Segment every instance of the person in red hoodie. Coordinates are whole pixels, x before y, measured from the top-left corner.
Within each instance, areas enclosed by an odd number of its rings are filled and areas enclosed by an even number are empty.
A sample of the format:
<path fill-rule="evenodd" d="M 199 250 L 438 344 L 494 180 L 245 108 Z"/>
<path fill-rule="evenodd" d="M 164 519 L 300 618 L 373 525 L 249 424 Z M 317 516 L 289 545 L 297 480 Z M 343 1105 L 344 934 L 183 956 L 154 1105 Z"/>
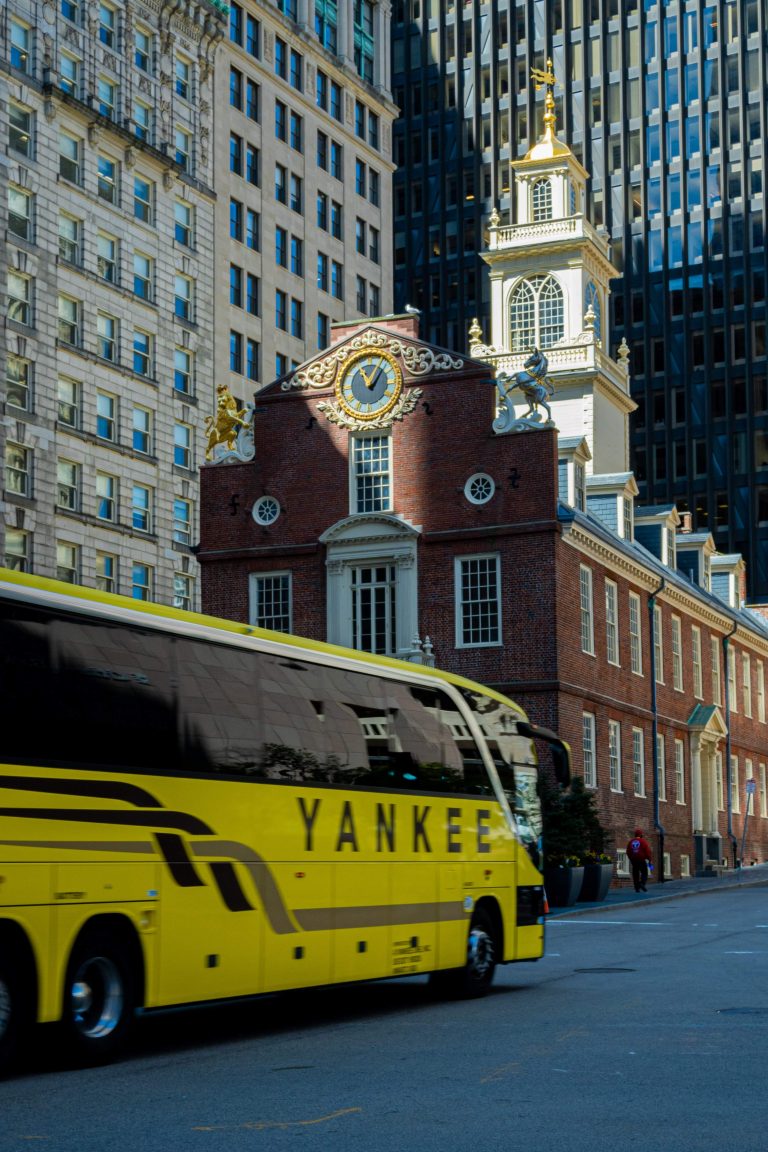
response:
<path fill-rule="evenodd" d="M 635 891 L 647 891 L 648 868 L 652 860 L 651 849 L 640 828 L 636 828 L 632 837 L 627 844 L 626 851 L 630 863 Z"/>

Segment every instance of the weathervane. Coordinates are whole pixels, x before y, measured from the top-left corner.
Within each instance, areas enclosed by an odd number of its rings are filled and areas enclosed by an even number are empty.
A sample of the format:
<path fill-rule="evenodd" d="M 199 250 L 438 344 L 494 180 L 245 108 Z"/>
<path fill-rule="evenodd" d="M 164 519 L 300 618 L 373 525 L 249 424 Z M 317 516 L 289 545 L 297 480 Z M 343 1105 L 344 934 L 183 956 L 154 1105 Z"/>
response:
<path fill-rule="evenodd" d="M 553 91 L 556 81 L 551 58 L 547 58 L 546 69 L 531 68 L 531 77 L 534 81 L 536 91 L 546 85 L 545 109 L 544 120 L 545 136 L 554 133 L 555 117 L 554 113 L 555 101 Z"/>

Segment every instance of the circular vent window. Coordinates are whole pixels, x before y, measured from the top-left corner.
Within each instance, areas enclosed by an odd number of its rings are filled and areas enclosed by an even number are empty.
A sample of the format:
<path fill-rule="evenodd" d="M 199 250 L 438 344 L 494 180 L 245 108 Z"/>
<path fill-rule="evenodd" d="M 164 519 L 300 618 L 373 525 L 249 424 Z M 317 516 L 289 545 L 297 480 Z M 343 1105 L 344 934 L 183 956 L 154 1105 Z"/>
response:
<path fill-rule="evenodd" d="M 280 505 L 276 498 L 269 496 L 263 496 L 255 502 L 252 510 L 252 514 L 255 521 L 262 525 L 270 525 L 274 523 L 280 515 L 281 509 Z"/>
<path fill-rule="evenodd" d="M 474 473 L 467 481 L 464 489 L 464 493 L 468 501 L 474 504 L 479 505 L 486 503 L 493 497 L 495 490 L 495 482 L 488 474 L 482 473 Z"/>

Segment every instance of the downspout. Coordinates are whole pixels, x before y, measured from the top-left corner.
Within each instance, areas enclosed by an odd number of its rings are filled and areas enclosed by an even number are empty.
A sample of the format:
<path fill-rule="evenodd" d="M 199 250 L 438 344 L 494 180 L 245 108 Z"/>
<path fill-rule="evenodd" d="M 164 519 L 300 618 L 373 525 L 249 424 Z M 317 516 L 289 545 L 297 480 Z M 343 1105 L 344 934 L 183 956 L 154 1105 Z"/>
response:
<path fill-rule="evenodd" d="M 725 704 L 726 742 L 726 790 L 727 812 L 727 835 L 731 843 L 732 859 L 732 866 L 736 868 L 737 850 L 737 841 L 733 829 L 732 782 L 731 755 L 730 687 L 729 662 L 729 641 L 738 628 L 738 621 L 735 621 L 731 630 L 722 640 L 724 659 Z"/>
<path fill-rule="evenodd" d="M 658 749 L 658 720 L 655 642 L 655 615 L 656 597 L 666 587 L 666 579 L 662 577 L 659 585 L 648 598 L 650 641 L 650 671 L 651 693 L 652 729 L 653 802 L 654 827 L 658 834 L 658 860 L 659 864 L 658 883 L 664 883 L 664 844 L 665 830 L 659 819 L 659 772 Z"/>

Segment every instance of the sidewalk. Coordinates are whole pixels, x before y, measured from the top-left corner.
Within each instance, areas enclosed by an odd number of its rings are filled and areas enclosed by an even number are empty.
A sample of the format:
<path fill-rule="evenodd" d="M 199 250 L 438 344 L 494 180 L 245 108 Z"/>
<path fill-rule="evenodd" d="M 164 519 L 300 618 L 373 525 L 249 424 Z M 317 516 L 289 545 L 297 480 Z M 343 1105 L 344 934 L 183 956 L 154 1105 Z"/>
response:
<path fill-rule="evenodd" d="M 647 892 L 636 893 L 631 885 L 621 888 L 612 888 L 603 902 L 578 902 L 570 907 L 551 907 L 548 919 L 612 910 L 618 906 L 660 901 L 698 894 L 705 891 L 718 891 L 733 888 L 768 886 L 768 863 L 740 869 L 731 869 L 719 876 L 676 879 L 661 883 L 654 879 L 649 883 Z"/>

